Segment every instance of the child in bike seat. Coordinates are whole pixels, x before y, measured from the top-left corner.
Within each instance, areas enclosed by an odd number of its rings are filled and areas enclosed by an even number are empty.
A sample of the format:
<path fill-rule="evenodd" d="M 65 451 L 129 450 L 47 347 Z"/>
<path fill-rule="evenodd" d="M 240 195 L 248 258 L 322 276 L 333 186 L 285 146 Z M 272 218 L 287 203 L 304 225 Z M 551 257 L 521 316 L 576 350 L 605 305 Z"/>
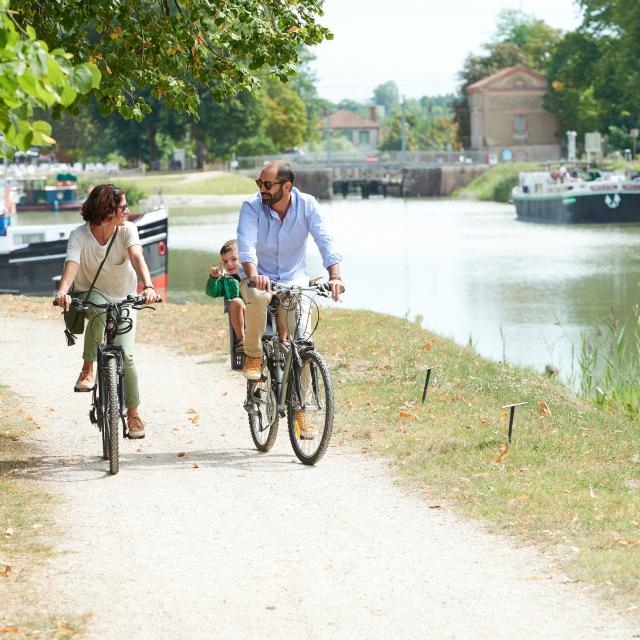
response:
<path fill-rule="evenodd" d="M 220 250 L 220 265 L 214 267 L 209 265 L 210 276 L 206 282 L 205 293 L 212 297 L 224 297 L 228 302 L 229 315 L 236 339 L 236 352 L 243 352 L 244 346 L 244 317 L 245 305 L 240 295 L 239 285 L 241 277 L 238 273 L 242 271 L 238 257 L 238 251 L 236 239 L 232 239 L 224 243 Z"/>

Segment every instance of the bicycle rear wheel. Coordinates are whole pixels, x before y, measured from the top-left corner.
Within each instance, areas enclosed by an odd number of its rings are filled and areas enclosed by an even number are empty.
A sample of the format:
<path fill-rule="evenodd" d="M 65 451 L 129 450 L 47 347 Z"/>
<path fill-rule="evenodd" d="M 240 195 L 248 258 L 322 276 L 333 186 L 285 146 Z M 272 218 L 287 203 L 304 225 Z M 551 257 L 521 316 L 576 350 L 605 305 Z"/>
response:
<path fill-rule="evenodd" d="M 116 475 L 119 470 L 119 422 L 120 414 L 119 409 L 118 386 L 117 361 L 115 357 L 108 357 L 105 362 L 103 371 L 105 396 L 105 404 L 104 424 L 108 437 L 108 441 L 110 473 Z"/>
<path fill-rule="evenodd" d="M 272 448 L 277 436 L 279 419 L 275 394 L 271 382 L 271 377 L 268 369 L 265 365 L 263 373 L 264 380 L 247 382 L 247 396 L 250 400 L 251 404 L 248 414 L 250 430 L 253 442 L 258 450 L 262 452 L 267 452 Z"/>
<path fill-rule="evenodd" d="M 308 351 L 302 354 L 302 367 L 300 374 L 300 398 L 295 388 L 295 378 L 292 370 L 288 386 L 288 427 L 290 439 L 294 452 L 302 463 L 312 465 L 321 459 L 327 449 L 332 433 L 334 410 L 334 401 L 332 384 L 329 369 L 321 355 L 314 351 Z"/>

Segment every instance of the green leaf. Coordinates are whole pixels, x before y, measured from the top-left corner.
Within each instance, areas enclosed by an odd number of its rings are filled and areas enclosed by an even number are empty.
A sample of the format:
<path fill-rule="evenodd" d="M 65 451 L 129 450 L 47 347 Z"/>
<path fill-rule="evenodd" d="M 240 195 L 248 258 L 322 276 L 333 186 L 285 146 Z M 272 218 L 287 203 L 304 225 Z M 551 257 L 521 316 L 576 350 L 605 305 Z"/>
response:
<path fill-rule="evenodd" d="M 51 125 L 47 122 L 42 120 L 38 120 L 33 122 L 32 127 L 34 131 L 44 134 L 49 135 L 52 133 L 52 129 Z"/>
<path fill-rule="evenodd" d="M 109 101 L 108 100 L 104 100 L 100 102 L 100 104 L 99 111 L 102 116 L 108 116 L 113 112 L 114 108 L 113 104 Z"/>
<path fill-rule="evenodd" d="M 28 71 L 22 75 L 18 77 L 18 84 L 23 91 L 29 95 L 33 96 L 38 97 L 38 89 L 35 77 L 31 71 Z"/>
<path fill-rule="evenodd" d="M 86 63 L 85 65 L 89 70 L 91 74 L 92 80 L 92 88 L 96 89 L 99 87 L 102 76 L 99 68 L 95 64 L 91 63 Z"/>
<path fill-rule="evenodd" d="M 75 100 L 78 94 L 69 84 L 66 84 L 63 89 L 60 95 L 60 100 L 61 104 L 67 107 L 71 105 Z"/>
<path fill-rule="evenodd" d="M 49 60 L 47 78 L 50 83 L 55 86 L 59 86 L 67 84 L 67 79 L 66 75 L 61 67 L 58 63 L 54 58 L 50 56 Z"/>
<path fill-rule="evenodd" d="M 87 93 L 93 88 L 93 75 L 87 63 L 74 68 L 69 77 L 70 85 L 79 93 Z"/>

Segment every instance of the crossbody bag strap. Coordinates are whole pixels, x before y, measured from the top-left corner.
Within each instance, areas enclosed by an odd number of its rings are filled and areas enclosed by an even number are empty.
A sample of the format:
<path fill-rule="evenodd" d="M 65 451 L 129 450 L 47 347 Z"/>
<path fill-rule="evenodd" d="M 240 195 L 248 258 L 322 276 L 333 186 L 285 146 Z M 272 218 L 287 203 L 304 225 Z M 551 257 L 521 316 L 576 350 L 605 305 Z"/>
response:
<path fill-rule="evenodd" d="M 89 289 L 86 294 L 85 299 L 86 300 L 90 294 L 95 284 L 105 262 L 108 256 L 110 250 L 117 236 L 119 227 L 116 227 L 115 231 L 110 242 L 106 252 L 104 258 L 100 264 L 97 271 L 95 276 L 91 284 Z"/>

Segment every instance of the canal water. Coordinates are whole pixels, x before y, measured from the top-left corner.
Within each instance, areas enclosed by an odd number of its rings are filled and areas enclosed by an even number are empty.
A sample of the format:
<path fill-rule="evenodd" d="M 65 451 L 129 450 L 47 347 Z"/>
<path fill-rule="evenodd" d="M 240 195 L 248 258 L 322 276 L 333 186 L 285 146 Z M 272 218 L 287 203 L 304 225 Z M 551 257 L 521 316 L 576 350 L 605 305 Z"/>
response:
<path fill-rule="evenodd" d="M 481 355 L 533 367 L 540 372 L 549 363 L 559 368 L 566 380 L 575 372 L 575 355 L 582 333 L 591 330 L 612 314 L 622 320 L 633 321 L 633 307 L 640 299 L 640 225 L 595 226 L 557 226 L 518 222 L 512 205 L 448 199 L 346 199 L 320 204 L 344 257 L 342 272 L 348 290 L 344 298 L 344 307 L 367 309 L 411 319 L 431 330 L 465 344 L 471 343 Z M 222 242 L 235 236 L 238 209 L 181 207 L 171 211 L 170 236 L 170 294 L 173 301 L 202 299 L 209 263 L 214 264 Z M 308 262 L 311 275 L 321 275 L 323 271 L 316 249 L 311 241 Z"/>

